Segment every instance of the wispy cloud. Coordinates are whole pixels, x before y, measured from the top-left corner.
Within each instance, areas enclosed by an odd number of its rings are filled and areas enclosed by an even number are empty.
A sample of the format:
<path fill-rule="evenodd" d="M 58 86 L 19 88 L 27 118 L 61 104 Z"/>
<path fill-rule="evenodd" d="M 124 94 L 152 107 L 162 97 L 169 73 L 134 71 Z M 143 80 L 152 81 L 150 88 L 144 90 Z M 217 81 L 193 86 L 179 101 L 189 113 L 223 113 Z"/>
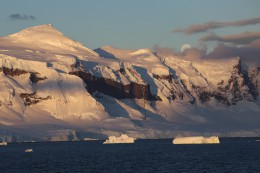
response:
<path fill-rule="evenodd" d="M 206 56 L 207 49 L 206 47 L 198 48 L 192 48 L 186 49 L 182 52 L 175 50 L 177 49 L 166 47 L 162 47 L 158 45 L 155 45 L 153 48 L 154 51 L 160 56 L 170 56 L 168 57 L 175 56 L 180 57 L 186 60 L 195 61 L 199 61 Z"/>
<path fill-rule="evenodd" d="M 194 62 L 199 62 L 209 58 L 212 59 L 224 59 L 232 57 L 240 57 L 243 62 L 249 65 L 253 65 L 260 66 L 260 39 L 258 39 L 248 44 L 242 46 L 232 45 L 228 45 L 224 43 L 220 43 L 211 51 L 207 53 L 207 51 L 206 47 L 188 49 L 183 52 L 179 52 L 172 48 L 164 47 L 160 47 L 159 45 L 155 45 L 153 49 L 159 56 L 174 57 L 176 56 L 180 58 Z"/>
<path fill-rule="evenodd" d="M 161 46 L 157 44 L 155 45 L 154 45 L 153 49 L 158 55 L 169 56 L 174 56 L 174 55 L 176 56 L 180 54 L 178 51 L 173 48 L 167 47 L 161 47 Z"/>
<path fill-rule="evenodd" d="M 260 66 L 260 39 L 248 45 L 240 47 L 227 45 L 223 43 L 219 44 L 216 48 L 207 55 L 208 58 L 217 58 L 217 59 L 233 57 L 237 56 L 241 58 L 244 63 L 251 65 L 255 65 Z"/>
<path fill-rule="evenodd" d="M 225 22 L 221 22 L 211 21 L 206 23 L 200 24 L 194 24 L 186 28 L 173 30 L 173 32 L 179 32 L 183 33 L 187 35 L 199 33 L 208 31 L 208 30 L 220 28 L 232 26 L 241 27 L 239 26 L 255 25 L 260 23 L 260 17 L 256 17 L 258 18 L 253 18 L 241 20 L 235 21 Z"/>
<path fill-rule="evenodd" d="M 28 15 L 24 14 L 14 13 L 15 14 L 11 14 L 8 18 L 12 20 L 35 20 L 36 18 L 36 17 L 32 15 Z"/>
<path fill-rule="evenodd" d="M 257 32 L 246 32 L 239 34 L 227 35 L 223 36 L 219 36 L 215 34 L 210 34 L 205 36 L 200 39 L 200 41 L 217 41 L 225 43 L 231 43 L 239 45 L 243 45 L 248 44 L 258 39 L 260 39 L 260 31 L 255 31 Z"/>

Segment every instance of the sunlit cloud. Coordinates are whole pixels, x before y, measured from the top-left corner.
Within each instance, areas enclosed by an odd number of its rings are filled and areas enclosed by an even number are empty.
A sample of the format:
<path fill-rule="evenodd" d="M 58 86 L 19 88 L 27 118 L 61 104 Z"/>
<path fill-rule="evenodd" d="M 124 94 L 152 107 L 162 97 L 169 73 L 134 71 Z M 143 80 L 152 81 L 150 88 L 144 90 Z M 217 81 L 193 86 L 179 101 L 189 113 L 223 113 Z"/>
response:
<path fill-rule="evenodd" d="M 235 21 L 225 22 L 221 22 L 211 21 L 206 23 L 200 24 L 194 24 L 186 28 L 173 30 L 173 32 L 179 32 L 183 33 L 187 35 L 199 33 L 208 31 L 209 30 L 226 27 L 233 26 L 237 27 L 251 25 L 255 25 L 260 23 L 260 17 L 256 17 L 258 18 L 253 18 L 241 20 Z"/>
<path fill-rule="evenodd" d="M 166 47 L 162 47 L 158 45 L 155 45 L 153 48 L 154 51 L 160 56 L 164 56 L 168 57 L 172 56 L 176 56 L 186 60 L 193 61 L 198 61 L 205 57 L 206 56 L 207 48 L 205 47 L 199 48 L 195 48 L 191 47 L 182 51 L 177 51 L 173 48 Z"/>
<path fill-rule="evenodd" d="M 200 41 L 216 41 L 226 43 L 231 43 L 239 45 L 243 45 L 248 44 L 258 39 L 260 39 L 260 32 L 258 31 L 254 32 L 245 32 L 238 34 L 227 35 L 223 36 L 219 36 L 215 34 L 210 34 L 205 36 L 200 39 Z"/>
<path fill-rule="evenodd" d="M 176 55 L 175 56 L 180 54 L 176 49 L 168 47 L 161 47 L 161 46 L 157 44 L 155 46 L 154 44 L 153 50 L 159 55 L 168 56 L 172 56 Z"/>
<path fill-rule="evenodd" d="M 166 47 L 162 47 L 158 45 L 154 46 L 153 50 L 160 56 L 173 57 L 177 56 L 178 57 L 186 60 L 199 62 L 209 58 L 212 59 L 224 59 L 234 57 L 240 57 L 242 61 L 243 62 L 249 65 L 253 65 L 260 66 L 260 39 L 258 39 L 249 44 L 241 46 L 233 45 L 228 45 L 224 43 L 220 43 L 211 51 L 207 52 L 207 48 L 205 47 L 197 48 L 193 48 L 187 49 L 183 52 L 179 52 L 172 48 Z"/>
<path fill-rule="evenodd" d="M 248 45 L 239 47 L 237 46 L 233 46 L 227 45 L 223 43 L 214 48 L 214 50 L 210 52 L 207 56 L 209 58 L 225 59 L 226 58 L 233 57 L 237 56 L 241 58 L 241 60 L 247 64 L 251 65 L 255 65 L 259 66 L 260 64 L 260 40 L 258 40 L 258 41 Z"/>

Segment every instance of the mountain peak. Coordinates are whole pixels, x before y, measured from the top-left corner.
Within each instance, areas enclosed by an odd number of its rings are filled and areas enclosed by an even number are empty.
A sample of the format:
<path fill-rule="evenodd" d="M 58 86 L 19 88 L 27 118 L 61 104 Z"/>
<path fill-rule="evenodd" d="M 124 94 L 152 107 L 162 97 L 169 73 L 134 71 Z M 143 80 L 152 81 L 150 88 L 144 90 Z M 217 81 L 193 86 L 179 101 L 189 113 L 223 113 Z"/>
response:
<path fill-rule="evenodd" d="M 52 24 L 44 24 L 46 25 L 41 25 L 30 27 L 20 31 L 21 32 L 18 32 L 9 36 L 13 37 L 21 37 L 33 34 L 48 33 L 48 34 L 63 35 L 60 31 L 55 28 L 54 27 Z"/>
<path fill-rule="evenodd" d="M 41 25 L 30 27 L 13 34 L 3 38 L 2 39 L 3 44 L 10 45 L 14 47 L 25 46 L 35 50 L 45 50 L 59 52 L 59 51 L 64 53 L 65 52 L 75 53 L 79 54 L 84 55 L 98 56 L 99 55 L 90 49 L 84 46 L 80 43 L 67 37 L 61 32 L 55 28 L 52 24 L 44 24 L 46 25 Z"/>

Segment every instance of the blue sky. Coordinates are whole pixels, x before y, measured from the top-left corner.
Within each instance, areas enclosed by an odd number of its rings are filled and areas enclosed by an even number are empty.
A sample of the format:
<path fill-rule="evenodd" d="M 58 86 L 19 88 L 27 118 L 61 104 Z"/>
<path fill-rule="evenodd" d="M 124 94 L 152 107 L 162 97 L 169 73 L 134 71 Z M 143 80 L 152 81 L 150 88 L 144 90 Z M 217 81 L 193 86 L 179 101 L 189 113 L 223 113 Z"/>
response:
<path fill-rule="evenodd" d="M 93 49 L 105 45 L 113 45 L 114 47 L 135 49 L 140 48 L 151 48 L 156 44 L 179 49 L 185 42 L 194 46 L 200 44 L 199 40 L 205 33 L 186 35 L 182 33 L 172 33 L 173 29 L 185 28 L 193 24 L 200 24 L 211 21 L 218 21 L 222 22 L 229 21 L 235 21 L 252 18 L 260 17 L 260 0 L 220 0 L 216 1 L 210 0 L 149 0 L 63 0 L 44 0 L 40 1 L 34 0 L 1 0 L 0 5 L 0 36 L 4 36 L 18 31 L 25 28 L 32 26 L 51 23 L 67 36 L 82 43 L 86 46 Z M 226 27 L 209 31 L 219 35 L 238 34 L 247 31 L 259 31 L 260 24 L 240 27 Z M 19 14 L 29 16 L 35 16 L 34 20 L 28 17 L 26 20 L 12 20 L 9 16 L 13 14 Z M 207 45 L 212 46 L 213 43 L 207 42 Z"/>

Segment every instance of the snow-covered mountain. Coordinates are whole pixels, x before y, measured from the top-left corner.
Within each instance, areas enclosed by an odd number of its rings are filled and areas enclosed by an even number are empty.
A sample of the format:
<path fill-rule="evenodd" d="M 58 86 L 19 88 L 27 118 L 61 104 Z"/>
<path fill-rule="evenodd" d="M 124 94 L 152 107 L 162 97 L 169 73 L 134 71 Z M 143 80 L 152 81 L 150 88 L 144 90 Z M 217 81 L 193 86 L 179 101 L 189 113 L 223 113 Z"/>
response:
<path fill-rule="evenodd" d="M 250 68 L 245 66 L 238 57 L 223 60 L 207 59 L 191 62 L 176 56 L 167 57 L 159 55 L 149 49 L 131 50 L 122 50 L 108 46 L 100 47 L 94 51 L 85 47 L 81 44 L 65 36 L 51 25 L 42 25 L 29 28 L 5 37 L 0 37 L 0 137 L 7 141 L 14 140 L 74 140 L 88 137 L 103 138 L 107 135 L 126 133 L 136 137 L 149 138 L 172 137 L 178 135 L 202 134 L 207 135 L 213 134 L 225 136 L 251 136 L 260 135 L 260 103 L 258 97 L 260 90 L 260 78 L 259 67 Z"/>

